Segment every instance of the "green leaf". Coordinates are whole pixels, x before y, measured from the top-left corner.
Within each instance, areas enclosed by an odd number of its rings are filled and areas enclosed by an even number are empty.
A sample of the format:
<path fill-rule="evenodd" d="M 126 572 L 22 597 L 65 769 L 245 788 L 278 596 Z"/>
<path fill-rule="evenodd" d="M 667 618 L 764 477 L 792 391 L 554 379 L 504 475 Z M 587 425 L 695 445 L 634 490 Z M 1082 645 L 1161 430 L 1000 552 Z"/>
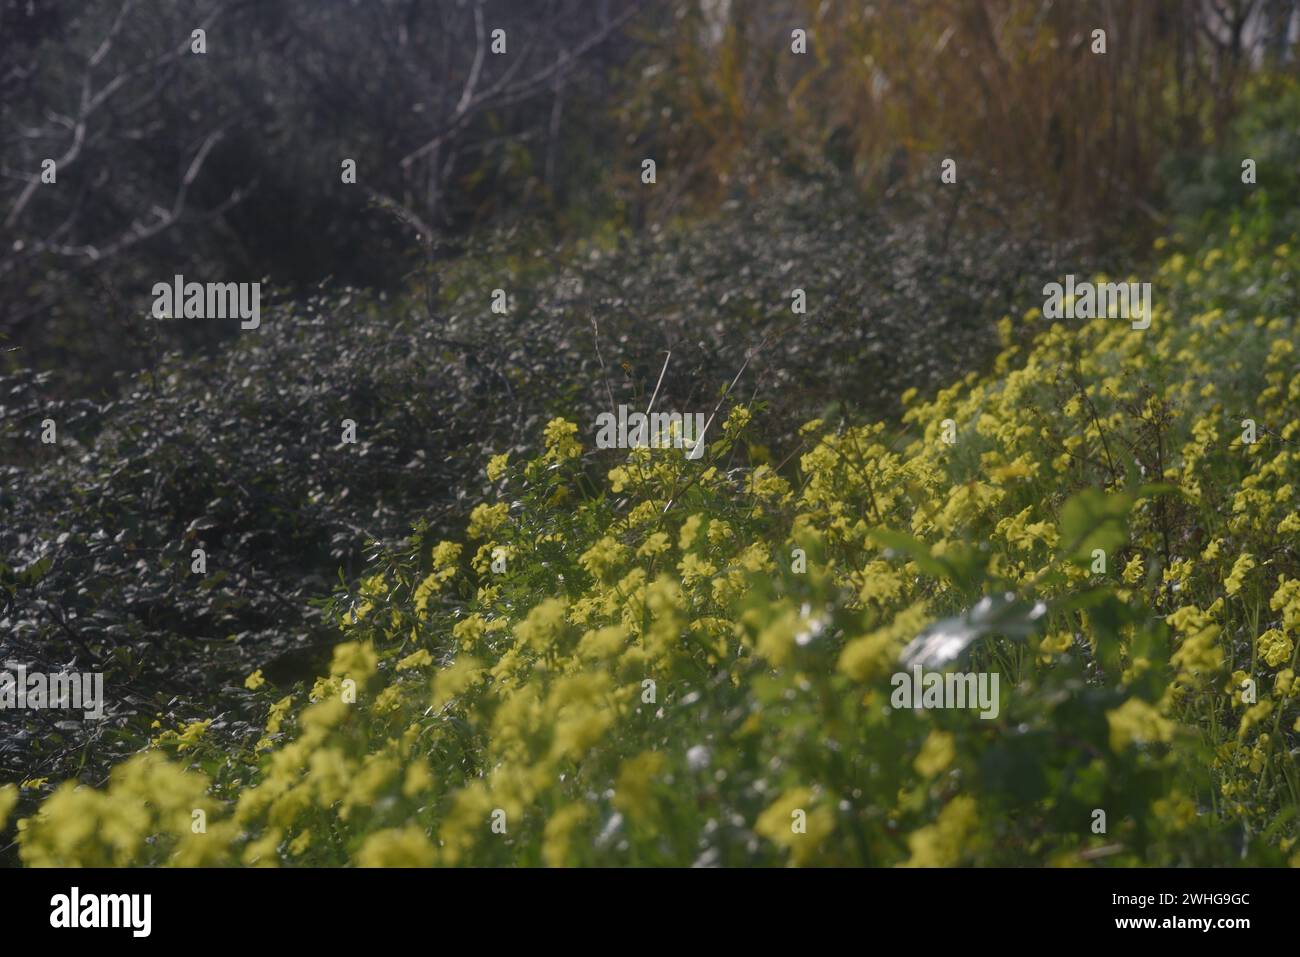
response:
<path fill-rule="evenodd" d="M 25 566 L 17 571 L 17 582 L 30 587 L 37 584 L 48 572 L 52 566 L 52 557 L 46 556 Z"/>
<path fill-rule="evenodd" d="M 1037 631 L 1047 612 L 1046 604 L 1022 600 L 1012 593 L 985 596 L 965 613 L 932 624 L 906 646 L 901 655 L 901 663 L 908 668 L 919 665 L 926 669 L 940 669 L 961 657 L 975 641 L 985 636 L 1000 635 L 1013 639 L 1022 640 Z"/>
<path fill-rule="evenodd" d="M 867 535 L 884 547 L 906 555 L 918 565 L 922 570 L 936 578 L 945 579 L 950 577 L 951 571 L 942 560 L 933 556 L 925 543 L 907 534 L 887 529 L 873 529 Z"/>
<path fill-rule="evenodd" d="M 1128 493 L 1107 493 L 1091 487 L 1073 496 L 1064 503 L 1060 511 L 1061 554 L 1068 560 L 1083 563 L 1091 563 L 1093 550 L 1102 549 L 1110 555 L 1128 541 L 1127 517 L 1133 503 L 1133 497 Z"/>
<path fill-rule="evenodd" d="M 1064 612 L 1081 611 L 1087 614 L 1096 647 L 1097 658 L 1105 670 L 1112 675 L 1117 675 L 1122 668 L 1121 649 L 1123 642 L 1123 630 L 1126 626 L 1139 624 L 1143 619 L 1142 612 L 1120 600 L 1113 587 L 1105 586 L 1082 592 L 1057 604 L 1056 610 Z"/>

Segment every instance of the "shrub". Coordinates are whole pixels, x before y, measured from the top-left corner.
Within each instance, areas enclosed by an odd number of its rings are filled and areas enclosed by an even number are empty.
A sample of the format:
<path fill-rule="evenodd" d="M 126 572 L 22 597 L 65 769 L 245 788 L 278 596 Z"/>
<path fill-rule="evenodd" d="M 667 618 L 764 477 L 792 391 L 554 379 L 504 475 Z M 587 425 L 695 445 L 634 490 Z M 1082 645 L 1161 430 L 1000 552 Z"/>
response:
<path fill-rule="evenodd" d="M 490 463 L 496 494 L 473 510 L 464 539 L 445 542 L 425 528 L 375 557 L 359 590 L 338 593 L 329 612 L 345 636 L 312 688 L 250 692 L 270 709 L 262 738 L 240 750 L 209 739 L 204 725 L 161 729 L 150 751 L 93 798 L 69 782 L 19 826 L 22 858 L 30 863 L 461 864 L 1117 864 L 1296 863 L 1296 745 L 1300 570 L 1295 548 L 1298 423 L 1279 412 L 1300 398 L 1293 322 L 1264 312 L 1296 266 L 1296 242 L 1263 249 L 1247 231 L 1164 259 L 1151 328 L 1136 332 L 1123 319 L 1047 324 L 1035 310 L 1001 324 L 1003 348 L 990 375 L 972 375 L 924 401 L 908 390 L 902 427 L 808 422 L 789 470 L 748 459 L 749 409 L 736 404 L 698 462 L 673 449 L 586 453 L 572 424 L 550 422 L 540 455 Z M 998 715 L 898 707 L 892 675 L 915 664 L 1001 675 Z M 195 838 L 159 795 L 147 820 L 114 816 L 154 780 L 170 782 L 180 764 L 189 788 L 214 802 L 207 835 Z M 114 845 L 70 844 L 59 836 L 89 815 L 130 821 Z M 1241 418 L 1256 419 L 1258 442 L 1242 444 Z"/>
<path fill-rule="evenodd" d="M 109 763 L 131 751 L 156 713 L 177 721 L 219 713 L 213 736 L 253 734 L 237 697 L 212 700 L 255 668 L 286 686 L 321 667 L 339 634 L 314 605 L 340 576 L 354 584 L 369 543 L 400 540 L 417 516 L 442 533 L 463 521 L 464 503 L 485 487 L 479 469 L 488 450 L 523 452 L 554 413 L 589 421 L 611 401 L 645 402 L 671 349 L 658 407 L 709 411 L 739 369 L 747 367 L 739 388 L 768 409 L 761 419 L 766 441 L 776 447 L 836 397 L 849 409 L 888 415 L 897 405 L 886 384 L 906 370 L 909 381 L 930 390 L 992 357 L 996 316 L 1013 305 L 1024 273 L 1048 274 L 1058 261 L 1048 245 L 958 227 L 941 246 L 942 222 L 924 218 L 905 226 L 866 208 L 843 210 L 843 183 L 795 185 L 727 218 L 618 245 L 583 247 L 554 259 L 519 255 L 533 235 L 474 249 L 443 275 L 444 295 L 430 315 L 421 294 L 396 300 L 344 290 L 266 309 L 261 328 L 211 357 L 163 356 L 111 402 L 56 401 L 44 373 L 1 377 L 0 435 L 11 464 L 0 475 L 0 652 L 37 670 L 56 671 L 68 662 L 105 672 L 110 717 L 94 726 L 47 722 L 38 714 L 1 713 L 0 778 L 14 780 L 73 776 L 98 781 Z M 797 275 L 810 294 L 808 315 L 792 314 L 789 293 Z M 513 301 L 505 316 L 489 309 L 494 287 L 507 288 Z M 40 445 L 41 422 L 56 420 L 60 445 Z M 207 573 L 192 574 L 192 552 L 201 546 L 207 553 Z M 341 444 L 344 419 L 357 422 L 357 445 Z"/>

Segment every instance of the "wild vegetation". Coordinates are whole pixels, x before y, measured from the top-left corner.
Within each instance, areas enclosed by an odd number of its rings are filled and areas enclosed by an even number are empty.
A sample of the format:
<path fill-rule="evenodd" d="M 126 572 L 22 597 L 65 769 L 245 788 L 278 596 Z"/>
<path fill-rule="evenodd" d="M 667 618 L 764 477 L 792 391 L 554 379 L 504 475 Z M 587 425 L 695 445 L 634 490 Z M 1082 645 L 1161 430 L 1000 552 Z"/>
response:
<path fill-rule="evenodd" d="M 1287 45 L 1253 40 L 1269 21 L 1247 0 L 1176 17 L 1164 7 L 998 1 L 893 4 L 609 2 L 587 23 L 565 2 L 418 9 L 417 3 L 209 5 L 215 51 L 225 22 L 259 52 L 194 75 L 170 12 L 144 30 L 137 4 L 33 7 L 0 1 L 0 122 L 26 169 L 65 132 L 58 91 L 84 88 L 85 138 L 52 205 L 11 177 L 0 193 L 15 242 L 0 244 L 7 349 L 0 388 L 0 660 L 47 672 L 89 668 L 106 678 L 106 718 L 81 722 L 54 711 L 0 709 L 0 856 L 29 865 L 1300 865 L 1300 754 L 1297 267 L 1300 256 L 1300 99 Z M 254 333 L 147 320 L 149 283 L 178 273 L 255 278 L 254 266 L 276 289 Z M 619 405 L 705 415 L 704 450 L 595 448 L 595 417 Z M 1120 317 L 1046 319 L 1043 286 L 1066 276 L 1154 285 L 1149 328 Z M 914 709 L 896 685 L 916 669 L 999 676 L 988 708 Z M 473 56 L 494 12 L 541 36 L 509 74 Z M 365 190 L 336 196 L 342 150 L 375 159 Z M 463 40 L 433 77 L 420 52 L 442 35 Z M 369 29 L 355 58 L 330 54 L 361 17 Z M 175 213 L 137 239 L 136 204 Z M 1088 33 L 1105 6 L 1111 50 L 1094 56 Z M 180 208 L 163 196 L 183 166 L 195 179 Z M 810 55 L 790 57 L 790 19 L 808 27 Z M 302 250 L 285 247 L 283 222 L 313 236 Z M 192 127 L 186 95 L 221 132 Z M 381 86 L 363 64 L 392 50 Z M 657 183 L 638 179 L 642 156 L 657 158 Z M 940 181 L 940 160 L 956 155 L 958 182 Z M 122 188 L 92 189 L 101 162 Z M 276 201 L 248 207 L 267 175 Z M 282 92 L 253 109 L 270 75 Z M 149 144 L 183 127 L 167 154 Z"/>
<path fill-rule="evenodd" d="M 644 406 L 663 366 L 662 407 L 711 411 L 738 370 L 748 394 L 766 397 L 760 426 L 773 449 L 786 445 L 801 423 L 836 402 L 858 414 L 898 411 L 889 383 L 902 371 L 931 391 L 996 352 L 996 304 L 1032 301 L 1020 284 L 1030 271 L 1038 282 L 1087 260 L 1046 242 L 961 228 L 950 233 L 944 267 L 935 256 L 941 223 L 919 217 L 902 223 L 869 213 L 836 214 L 842 181 L 806 184 L 720 219 L 634 241 L 578 248 L 555 260 L 520 257 L 517 239 L 498 238 L 444 274 L 438 306 L 430 316 L 423 288 L 397 300 L 353 289 L 282 304 L 265 313 L 260 330 L 210 358 L 163 353 L 111 403 L 59 399 L 44 376 L 30 371 L 9 377 L 0 434 L 31 460 L 1 469 L 0 534 L 8 656 L 49 673 L 70 661 L 91 663 L 117 690 L 104 721 L 59 724 L 46 712 L 0 711 L 0 771 L 16 780 L 54 778 L 72 768 L 92 777 L 132 750 L 158 709 L 196 716 L 210 707 L 211 693 L 258 668 L 288 683 L 324 666 L 339 632 L 313 605 L 340 579 L 355 583 L 369 542 L 397 542 L 417 517 L 446 532 L 461 526 L 467 501 L 483 488 L 482 462 L 488 451 L 533 448 L 550 416 L 585 417 L 584 429 L 615 400 Z M 792 313 L 788 276 L 796 268 L 812 304 L 806 316 Z M 46 419 L 60 422 L 59 445 L 34 443 Z M 491 311 L 492 290 L 502 284 L 513 293 L 506 314 Z M 345 419 L 358 423 L 357 445 L 342 444 Z M 195 547 L 207 554 L 203 574 L 191 568 Z M 913 308 L 936 318 L 918 323 Z"/>
<path fill-rule="evenodd" d="M 1296 423 L 1283 412 L 1300 398 L 1293 320 L 1296 239 L 1277 245 L 1249 219 L 1208 245 L 1164 254 L 1152 327 L 1140 332 L 1118 318 L 1046 325 L 1034 309 L 1000 324 L 1004 347 L 988 376 L 973 375 L 927 400 L 907 389 L 901 427 L 809 421 L 792 472 L 753 453 L 750 410 L 737 403 L 698 462 L 671 448 L 592 454 L 572 421 L 552 419 L 539 457 L 493 456 L 485 470 L 494 492 L 470 511 L 464 534 L 444 541 L 420 525 L 404 546 L 375 556 L 355 597 L 340 593 L 328 611 L 344 634 L 321 678 L 283 696 L 255 671 L 244 684 L 268 709 L 263 733 L 236 750 L 210 740 L 211 718 L 176 726 L 160 719 L 152 746 L 119 767 L 103 791 L 64 785 L 18 828 L 26 863 L 695 864 L 1219 863 L 1234 860 L 1279 864 L 1297 853 L 1297 641 L 1300 637 Z M 965 657 L 1004 676 L 1000 715 L 990 722 L 962 712 L 891 708 L 891 678 L 907 648 L 930 666 Z M 1255 416 L 1257 441 L 1243 444 L 1239 416 Z M 191 809 L 207 811 L 207 833 L 191 833 Z M 945 651 L 916 647 L 913 638 L 942 635 Z M 944 419 L 956 424 L 956 443 L 941 440 Z"/>

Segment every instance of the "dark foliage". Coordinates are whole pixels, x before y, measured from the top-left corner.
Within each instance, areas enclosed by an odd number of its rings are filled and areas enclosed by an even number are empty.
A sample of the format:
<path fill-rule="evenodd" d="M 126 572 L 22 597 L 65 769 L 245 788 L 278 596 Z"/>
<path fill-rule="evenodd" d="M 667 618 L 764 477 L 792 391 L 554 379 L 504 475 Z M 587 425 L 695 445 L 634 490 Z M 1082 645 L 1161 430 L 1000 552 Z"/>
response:
<path fill-rule="evenodd" d="M 0 730 L 0 779 L 96 777 L 156 716 L 195 716 L 221 695 L 219 730 L 240 733 L 238 684 L 255 667 L 281 685 L 313 675 L 334 636 L 310 602 L 358 575 L 369 542 L 395 542 L 419 519 L 436 532 L 465 520 L 457 502 L 480 491 L 486 453 L 525 448 L 553 413 L 574 417 L 590 447 L 595 416 L 614 402 L 643 407 L 671 350 L 656 409 L 709 413 L 742 366 L 735 395 L 764 405 L 772 448 L 797 451 L 794 429 L 837 397 L 848 414 L 886 415 L 909 384 L 928 391 L 985 362 L 997 346 L 990 325 L 1053 274 L 1079 264 L 1058 262 L 1055 250 L 959 222 L 949 227 L 947 208 L 900 223 L 833 183 L 804 185 L 767 199 L 733 203 L 721 217 L 683 231 L 658 231 L 604 250 L 570 250 L 557 262 L 540 245 L 506 255 L 526 240 L 504 235 L 445 268 L 442 306 L 431 316 L 421 294 L 403 302 L 340 292 L 265 310 L 260 327 L 212 358 L 163 357 L 110 402 L 61 401 L 48 395 L 48 376 L 26 373 L 1 380 L 0 431 L 9 462 L 0 476 L 0 658 L 52 672 L 70 664 L 105 672 L 109 717 L 101 722 L 47 720 L 52 712 L 5 712 Z M 792 313 L 790 291 L 797 285 L 809 294 L 807 315 Z M 510 292 L 509 314 L 491 312 L 493 288 Z M 58 424 L 58 445 L 39 443 L 44 419 Z M 192 550 L 206 550 L 206 575 L 191 572 Z M 341 443 L 345 419 L 356 422 L 357 444 Z"/>
<path fill-rule="evenodd" d="M 139 369 L 135 354 L 104 331 L 103 313 L 115 301 L 144 312 L 152 283 L 181 273 L 201 281 L 273 281 L 302 290 L 328 276 L 339 283 L 380 288 L 401 285 L 409 227 L 456 236 L 503 206 L 543 216 L 589 173 L 590 146 L 612 135 L 593 104 L 607 94 L 612 70 L 625 59 L 624 27 L 641 6 L 628 0 L 492 0 L 487 4 L 393 0 L 339 3 L 310 0 L 201 0 L 185 4 L 143 0 L 0 0 L 0 334 L 22 347 L 21 364 L 55 371 L 63 394 L 98 392 L 110 387 L 112 371 Z M 173 349 L 213 343 L 211 328 L 190 328 L 169 337 Z M 507 27 L 508 57 L 488 52 L 496 27 Z M 57 182 L 39 182 L 44 161 L 56 160 Z M 342 182 L 343 160 L 356 162 L 356 182 Z M 193 51 L 192 30 L 204 29 L 206 52 Z"/>

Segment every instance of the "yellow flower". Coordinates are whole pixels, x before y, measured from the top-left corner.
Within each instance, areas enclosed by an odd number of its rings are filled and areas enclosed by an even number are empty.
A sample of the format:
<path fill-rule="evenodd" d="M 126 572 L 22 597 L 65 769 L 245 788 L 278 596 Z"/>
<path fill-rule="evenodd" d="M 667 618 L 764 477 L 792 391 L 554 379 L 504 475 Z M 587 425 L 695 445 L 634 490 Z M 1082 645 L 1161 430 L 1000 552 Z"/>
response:
<path fill-rule="evenodd" d="M 462 656 L 435 676 L 433 680 L 433 695 L 432 704 L 435 709 L 441 709 L 448 701 L 472 687 L 482 677 L 483 671 L 481 663 L 475 658 Z"/>
<path fill-rule="evenodd" d="M 788 663 L 794 651 L 796 636 L 804 625 L 803 618 L 796 608 L 787 608 L 780 614 L 772 617 L 758 635 L 754 649 L 774 667 L 782 667 Z"/>
<path fill-rule="evenodd" d="M 433 661 L 431 653 L 426 649 L 420 649 L 398 661 L 394 669 L 398 672 L 415 668 L 424 667 L 431 665 Z"/>
<path fill-rule="evenodd" d="M 394 684 L 386 687 L 375 697 L 373 707 L 376 714 L 385 714 L 395 712 L 400 708 L 405 698 L 403 686 Z"/>
<path fill-rule="evenodd" d="M 612 625 L 585 633 L 579 643 L 576 655 L 587 660 L 602 660 L 616 657 L 626 644 L 628 633 L 623 625 Z"/>
<path fill-rule="evenodd" d="M 376 673 L 378 662 L 378 657 L 371 641 L 359 642 L 354 641 L 335 645 L 330 671 L 331 676 L 342 679 L 350 679 L 361 685 Z"/>
<path fill-rule="evenodd" d="M 1186 585 L 1194 569 L 1193 563 L 1185 559 L 1175 559 L 1164 570 L 1162 574 L 1162 582 L 1175 585 L 1175 591 Z"/>
<path fill-rule="evenodd" d="M 520 641 L 538 651 L 544 651 L 554 643 L 563 632 L 565 625 L 566 601 L 561 598 L 547 598 L 532 609 L 524 620 L 515 627 L 514 634 Z"/>
<path fill-rule="evenodd" d="M 493 808 L 491 797 L 482 781 L 477 780 L 455 793 L 450 808 L 439 829 L 438 836 L 442 844 L 442 859 L 445 864 L 453 866 L 459 863 L 464 853 L 473 847 L 480 835 L 487 831 L 489 815 Z"/>
<path fill-rule="evenodd" d="M 1284 576 L 1280 576 L 1278 587 L 1271 597 L 1269 606 L 1271 610 L 1282 613 L 1284 627 L 1289 631 L 1295 632 L 1300 629 L 1300 580 L 1288 579 Z"/>
<path fill-rule="evenodd" d="M 762 542 L 756 542 L 741 552 L 737 559 L 742 569 L 751 572 L 763 572 L 770 573 L 774 571 L 776 566 L 771 557 L 768 549 Z"/>
<path fill-rule="evenodd" d="M 505 471 L 508 463 L 509 452 L 490 457 L 486 470 L 486 474 L 490 482 L 495 482 L 501 478 Z"/>
<path fill-rule="evenodd" d="M 377 831 L 370 835 L 357 853 L 356 860 L 359 866 L 368 868 L 391 867 L 431 867 L 436 861 L 436 850 L 422 829 L 414 826 L 408 826 L 401 828 L 393 828 Z"/>
<path fill-rule="evenodd" d="M 439 591 L 444 583 L 456 575 L 456 566 L 461 550 L 461 545 L 442 541 L 432 552 L 433 570 L 420 583 L 415 590 L 413 597 L 413 603 L 417 612 L 422 613 L 426 612 L 430 598 Z"/>
<path fill-rule="evenodd" d="M 1184 830 L 1195 822 L 1197 812 L 1195 804 L 1183 794 L 1175 792 L 1166 797 L 1162 797 L 1153 802 L 1152 808 L 1157 820 L 1172 830 Z"/>
<path fill-rule="evenodd" d="M 917 603 L 899 613 L 891 624 L 848 642 L 843 646 L 838 663 L 839 671 L 857 681 L 866 681 L 882 675 L 894 665 L 903 646 L 917 634 L 929 622 L 924 603 Z"/>
<path fill-rule="evenodd" d="M 552 759 L 569 758 L 578 760 L 591 748 L 598 743 L 615 720 L 615 715 L 611 710 L 578 705 L 555 717 L 551 755 Z"/>
<path fill-rule="evenodd" d="M 545 450 L 544 458 L 548 461 L 560 462 L 581 456 L 582 448 L 576 437 L 578 430 L 577 425 L 558 416 L 548 423 L 544 430 Z"/>
<path fill-rule="evenodd" d="M 386 787 L 399 773 L 399 763 L 390 755 L 381 752 L 369 754 L 362 762 L 359 769 L 352 774 L 340 810 L 340 819 L 347 820 L 353 810 L 359 807 L 368 807 L 374 803 L 384 791 Z"/>
<path fill-rule="evenodd" d="M 1061 631 L 1045 635 L 1039 643 L 1039 649 L 1040 659 L 1046 663 L 1051 661 L 1053 656 L 1066 653 L 1070 650 L 1074 642 L 1074 634 L 1069 631 Z"/>
<path fill-rule="evenodd" d="M 101 791 L 66 781 L 42 805 L 36 814 L 19 825 L 19 857 L 27 866 L 124 866 L 133 862 L 147 849 L 165 863 L 178 842 L 189 836 L 195 809 L 211 817 L 215 809 L 207 794 L 209 782 L 205 775 L 185 770 L 156 751 L 144 751 L 112 769 L 107 790 Z M 218 863 L 224 847 L 224 832 L 212 829 L 212 863 Z"/>
<path fill-rule="evenodd" d="M 793 493 L 788 482 L 779 475 L 769 465 L 760 465 L 751 472 L 748 481 L 748 491 L 755 497 L 761 500 L 787 502 Z"/>
<path fill-rule="evenodd" d="M 613 801 L 614 805 L 633 819 L 646 820 L 654 816 L 656 808 L 653 792 L 653 785 L 666 766 L 666 760 L 661 752 L 646 751 L 622 762 L 618 773 Z"/>
<path fill-rule="evenodd" d="M 462 544 L 448 541 L 442 541 L 431 551 L 431 561 L 433 566 L 443 580 L 447 580 L 454 572 L 454 568 L 450 573 L 448 570 L 450 566 L 454 566 L 458 561 L 462 551 Z"/>
<path fill-rule="evenodd" d="M 269 708 L 266 728 L 267 734 L 275 734 L 279 731 L 293 701 L 292 695 L 286 695 Z"/>
<path fill-rule="evenodd" d="M 485 538 L 505 523 L 508 515 L 509 507 L 508 503 L 500 503 L 496 505 L 481 503 L 471 511 L 470 519 L 466 535 L 472 539 L 480 539 Z"/>
<path fill-rule="evenodd" d="M 914 766 L 919 774 L 926 778 L 933 777 L 949 767 L 956 756 L 955 747 L 955 740 L 952 734 L 935 729 L 930 732 L 914 762 Z"/>
<path fill-rule="evenodd" d="M 681 527 L 679 538 L 679 547 L 681 551 L 686 552 L 692 548 L 703 521 L 703 516 L 695 514 L 688 517 Z"/>
<path fill-rule="evenodd" d="M 1172 657 L 1172 663 L 1180 669 L 1179 681 L 1194 685 L 1215 673 L 1222 667 L 1223 661 L 1222 649 L 1215 643 L 1220 632 L 1219 625 L 1207 624 L 1206 626 L 1188 635 Z"/>
<path fill-rule="evenodd" d="M 1027 455 L 1021 457 L 1014 461 L 1005 465 L 993 468 L 990 472 L 990 477 L 999 484 L 1009 481 L 1024 478 L 1032 478 L 1038 473 L 1038 467 L 1029 461 Z"/>
<path fill-rule="evenodd" d="M 951 867 L 960 861 L 963 853 L 971 848 L 970 836 L 977 828 L 977 806 L 974 798 L 960 794 L 947 803 L 932 825 L 924 826 L 908 836 L 908 844 L 911 855 L 905 866 L 914 867 Z"/>
<path fill-rule="evenodd" d="M 622 466 L 616 466 L 607 473 L 607 478 L 610 484 L 610 490 L 615 494 L 623 492 L 628 486 L 632 484 L 632 477 L 626 468 Z"/>
<path fill-rule="evenodd" d="M 304 830 L 290 842 L 289 847 L 290 854 L 295 857 L 300 856 L 308 850 L 311 844 L 312 836 L 310 830 Z"/>
<path fill-rule="evenodd" d="M 750 411 L 744 405 L 736 405 L 730 412 L 723 424 L 723 432 L 729 436 L 735 436 L 748 425 L 752 417 Z"/>
<path fill-rule="evenodd" d="M 1270 629 L 1259 636 L 1257 644 L 1260 654 L 1270 667 L 1278 667 L 1291 659 L 1293 648 L 1292 642 L 1282 631 L 1275 629 Z"/>
<path fill-rule="evenodd" d="M 208 731 L 208 727 L 212 724 L 212 718 L 206 718 L 197 722 L 189 722 L 177 740 L 177 749 L 182 751 L 194 748 Z"/>
<path fill-rule="evenodd" d="M 480 615 L 476 613 L 468 616 L 454 625 L 452 629 L 452 635 L 459 643 L 461 648 L 467 650 L 471 648 L 483 637 L 488 633 L 488 622 Z"/>
<path fill-rule="evenodd" d="M 573 834 L 589 816 L 589 809 L 583 804 L 570 804 L 560 809 L 549 818 L 545 826 L 542 852 L 544 861 L 548 866 L 557 868 L 565 866 L 568 861 Z"/>
<path fill-rule="evenodd" d="M 708 579 L 717 572 L 717 567 L 711 562 L 693 553 L 686 555 L 677 566 L 681 576 L 683 585 L 691 587 L 703 579 Z"/>
<path fill-rule="evenodd" d="M 245 688 L 251 690 L 255 690 L 261 687 L 265 684 L 265 679 L 260 668 L 247 677 L 244 684 Z"/>
<path fill-rule="evenodd" d="M 792 863 L 799 867 L 813 861 L 823 842 L 834 831 L 835 819 L 832 809 L 818 801 L 813 791 L 807 788 L 796 788 L 784 793 L 759 816 L 754 827 L 755 832 L 789 851 Z"/>
<path fill-rule="evenodd" d="M 667 551 L 670 547 L 670 540 L 667 534 L 663 532 L 654 532 L 648 536 L 643 544 L 637 549 L 636 556 L 642 558 L 652 558 Z"/>
<path fill-rule="evenodd" d="M 1271 701 L 1265 699 L 1248 708 L 1242 717 L 1241 723 L 1238 729 L 1238 739 L 1245 739 L 1251 727 L 1263 721 L 1272 713 L 1273 705 Z M 1262 743 L 1267 744 L 1266 735 L 1260 737 L 1264 739 Z"/>
<path fill-rule="evenodd" d="M 0 833 L 4 830 L 9 816 L 18 801 L 18 788 L 12 784 L 0 786 Z"/>
<path fill-rule="evenodd" d="M 578 557 L 579 565 L 597 579 L 601 579 L 616 571 L 627 559 L 628 549 L 610 536 L 604 536 Z"/>
<path fill-rule="evenodd" d="M 402 790 L 403 795 L 408 798 L 414 798 L 430 789 L 433 784 L 433 777 L 427 762 L 422 758 L 416 758 L 407 766 L 404 778 Z"/>
<path fill-rule="evenodd" d="M 1106 711 L 1106 715 L 1109 726 L 1111 749 L 1117 752 L 1124 751 L 1132 742 L 1145 743 L 1150 742 L 1167 743 L 1173 739 L 1174 723 L 1164 717 L 1150 704 L 1137 698 L 1131 698 L 1118 708 Z"/>
<path fill-rule="evenodd" d="M 1257 565 L 1250 554 L 1244 552 L 1236 561 L 1229 575 L 1223 582 L 1228 596 L 1236 595 L 1241 589 L 1247 573 Z"/>
<path fill-rule="evenodd" d="M 245 866 L 278 867 L 278 848 L 283 836 L 282 830 L 278 828 L 271 828 L 260 838 L 249 843 L 245 849 L 242 859 Z"/>
<path fill-rule="evenodd" d="M 351 778 L 356 770 L 353 762 L 337 747 L 325 747 L 315 751 L 310 755 L 307 778 L 323 805 L 328 806 L 342 799 L 347 792 Z"/>

